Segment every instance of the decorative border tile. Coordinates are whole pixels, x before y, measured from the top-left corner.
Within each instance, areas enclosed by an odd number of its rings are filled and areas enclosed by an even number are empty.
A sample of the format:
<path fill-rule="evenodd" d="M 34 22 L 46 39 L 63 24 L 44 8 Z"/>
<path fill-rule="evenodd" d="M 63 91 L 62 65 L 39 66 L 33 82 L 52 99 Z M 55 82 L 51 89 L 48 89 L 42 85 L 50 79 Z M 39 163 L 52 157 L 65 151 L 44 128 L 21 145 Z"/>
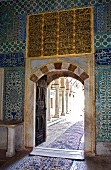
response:
<path fill-rule="evenodd" d="M 95 45 L 96 49 L 100 49 L 111 48 L 111 34 L 110 33 L 106 33 L 104 34 L 95 34 L 95 38 L 94 36 L 95 40 L 93 41 L 95 41 Z"/>
<path fill-rule="evenodd" d="M 0 46 L 0 53 L 8 53 L 21 52 L 25 51 L 26 45 L 26 41 L 25 40 L 23 41 L 17 41 L 2 43 L 0 44 L 1 48 Z"/>
<path fill-rule="evenodd" d="M 96 50 L 95 54 L 95 58 L 96 64 L 101 65 L 111 65 L 111 49 L 99 49 L 101 50 Z"/>
<path fill-rule="evenodd" d="M 8 67 L 21 66 L 23 64 L 24 60 L 24 54 L 22 53 L 12 53 L 10 54 L 0 54 L 0 67 Z"/>

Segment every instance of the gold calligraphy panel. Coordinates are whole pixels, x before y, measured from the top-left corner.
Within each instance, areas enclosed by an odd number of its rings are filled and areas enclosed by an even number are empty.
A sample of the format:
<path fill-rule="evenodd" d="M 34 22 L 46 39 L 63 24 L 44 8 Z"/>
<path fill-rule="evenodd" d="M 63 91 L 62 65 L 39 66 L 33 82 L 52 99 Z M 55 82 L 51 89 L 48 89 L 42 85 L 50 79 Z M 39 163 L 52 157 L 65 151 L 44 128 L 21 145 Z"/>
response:
<path fill-rule="evenodd" d="M 85 8 L 81 9 L 76 9 L 75 12 L 75 52 L 76 54 L 87 53 L 91 53 L 92 49 L 91 38 L 91 8 Z"/>
<path fill-rule="evenodd" d="M 28 57 L 35 57 L 56 56 L 61 56 L 66 55 L 79 54 L 92 53 L 92 11 L 91 7 L 85 7 L 87 8 L 82 8 L 69 10 L 54 12 L 47 13 L 34 15 L 29 16 L 28 40 Z"/>
<path fill-rule="evenodd" d="M 75 52 L 74 48 L 75 44 L 74 43 L 74 10 L 69 10 L 71 11 L 63 11 L 59 12 L 59 32 L 58 47 L 58 53 L 59 55 L 70 54 L 74 54 L 74 50 Z"/>
<path fill-rule="evenodd" d="M 43 15 L 41 14 L 39 15 L 31 15 L 29 18 L 29 23 L 28 38 L 28 57 L 37 57 L 42 55 L 42 49 L 43 51 L 42 46 L 42 21 Z"/>
<path fill-rule="evenodd" d="M 58 12 L 54 12 L 52 13 L 48 13 L 44 15 L 44 20 L 43 35 L 43 56 L 46 56 L 57 55 L 57 36 L 58 32 L 57 34 L 58 28 Z"/>

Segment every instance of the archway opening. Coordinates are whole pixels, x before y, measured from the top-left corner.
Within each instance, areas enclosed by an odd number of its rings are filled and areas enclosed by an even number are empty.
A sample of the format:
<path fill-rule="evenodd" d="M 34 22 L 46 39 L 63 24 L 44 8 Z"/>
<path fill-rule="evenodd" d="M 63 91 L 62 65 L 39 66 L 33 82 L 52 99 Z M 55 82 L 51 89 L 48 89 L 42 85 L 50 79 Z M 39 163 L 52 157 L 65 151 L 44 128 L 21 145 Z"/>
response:
<path fill-rule="evenodd" d="M 48 94 L 47 103 L 47 130 L 47 134 L 46 141 L 43 143 L 39 145 L 39 147 L 57 149 L 62 149 L 84 151 L 84 85 L 79 81 L 73 78 L 69 77 L 61 77 L 57 79 L 52 81 L 49 85 L 47 89 L 47 96 Z M 59 98 L 56 97 L 59 95 Z M 59 93 L 58 95 L 56 94 Z"/>
<path fill-rule="evenodd" d="M 35 116 L 36 104 L 35 100 L 36 96 L 36 84 L 45 74 L 47 77 L 47 87 L 50 83 L 50 82 L 60 77 L 70 77 L 75 78 L 75 79 L 80 81 L 84 86 L 85 105 L 84 116 L 85 114 L 84 121 L 84 133 L 85 143 L 84 148 L 85 154 L 91 154 L 95 152 L 95 125 L 94 104 L 94 77 L 94 73 L 92 65 L 93 61 L 93 56 L 91 57 L 90 55 L 90 58 L 84 57 L 86 58 L 80 58 L 78 57 L 73 59 L 76 63 L 72 63 L 68 61 L 58 61 L 50 63 L 46 63 L 38 68 L 38 60 L 34 60 L 34 62 L 31 60 L 27 60 L 26 66 L 26 70 L 25 85 L 26 85 L 25 92 L 25 118 L 24 116 L 25 122 L 25 140 L 24 142 L 26 147 L 34 147 L 35 145 Z M 30 62 L 32 63 L 32 68 L 31 66 L 30 71 L 29 73 L 29 68 Z"/>

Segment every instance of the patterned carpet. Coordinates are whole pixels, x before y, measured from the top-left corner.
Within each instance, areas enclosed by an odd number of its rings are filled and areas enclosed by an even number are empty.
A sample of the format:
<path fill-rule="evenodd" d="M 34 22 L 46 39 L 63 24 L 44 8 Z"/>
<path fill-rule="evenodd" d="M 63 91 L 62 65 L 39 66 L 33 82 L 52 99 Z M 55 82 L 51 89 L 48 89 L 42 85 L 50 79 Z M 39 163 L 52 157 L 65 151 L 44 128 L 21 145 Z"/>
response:
<path fill-rule="evenodd" d="M 27 156 L 25 157 L 18 162 L 19 163 L 14 164 L 11 166 L 3 170 L 70 170 L 71 167 L 73 163 L 73 161 L 71 160 L 59 158 L 42 157 L 40 157 L 42 156 Z"/>
<path fill-rule="evenodd" d="M 16 162 L 12 165 L 10 167 L 3 169 L 6 170 L 41 170 L 75 170 L 76 165 L 73 160 L 69 159 L 58 158 L 52 157 L 34 156 L 26 156 L 20 160 Z M 53 142 L 49 145 L 48 146 L 48 147 L 62 149 L 72 149 L 76 150 L 79 149 L 80 143 L 82 137 L 84 132 L 83 123 L 82 121 L 76 123 L 69 128 L 59 137 Z"/>
<path fill-rule="evenodd" d="M 84 128 L 83 123 L 84 122 L 80 121 L 76 123 L 69 128 L 60 136 L 53 142 L 46 147 L 53 148 L 64 149 L 79 150 L 79 149 L 83 150 L 84 148 L 81 147 L 80 149 L 80 142 L 82 137 L 84 133 Z"/>

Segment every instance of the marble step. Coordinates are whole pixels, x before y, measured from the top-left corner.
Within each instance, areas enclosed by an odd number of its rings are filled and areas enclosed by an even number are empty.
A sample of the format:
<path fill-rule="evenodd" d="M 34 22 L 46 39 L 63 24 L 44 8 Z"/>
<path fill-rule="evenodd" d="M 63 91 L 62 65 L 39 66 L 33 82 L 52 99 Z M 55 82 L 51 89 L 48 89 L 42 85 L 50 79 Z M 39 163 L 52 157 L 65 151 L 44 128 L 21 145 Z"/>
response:
<path fill-rule="evenodd" d="M 44 156 L 53 157 L 66 158 L 76 160 L 84 160 L 84 151 L 82 150 L 70 150 L 64 149 L 50 148 L 39 147 L 35 147 L 31 153 L 28 155 L 32 156 L 30 155 L 35 156 L 33 155 Z"/>

